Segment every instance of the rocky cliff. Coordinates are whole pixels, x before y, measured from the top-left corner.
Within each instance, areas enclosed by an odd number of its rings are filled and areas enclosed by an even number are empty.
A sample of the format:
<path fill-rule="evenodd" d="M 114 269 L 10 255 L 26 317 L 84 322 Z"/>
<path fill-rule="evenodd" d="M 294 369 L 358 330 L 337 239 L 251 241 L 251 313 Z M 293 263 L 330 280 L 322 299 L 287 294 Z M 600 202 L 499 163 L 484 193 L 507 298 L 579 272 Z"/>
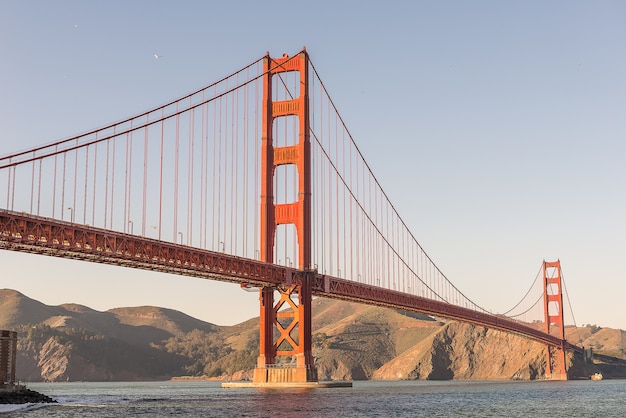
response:
<path fill-rule="evenodd" d="M 460 379 L 537 379 L 545 374 L 545 347 L 537 343 L 502 332 L 455 322 L 451 322 L 444 325 L 431 336 L 402 353 L 376 371 L 372 377 L 376 379 L 422 379 L 437 380 Z"/>

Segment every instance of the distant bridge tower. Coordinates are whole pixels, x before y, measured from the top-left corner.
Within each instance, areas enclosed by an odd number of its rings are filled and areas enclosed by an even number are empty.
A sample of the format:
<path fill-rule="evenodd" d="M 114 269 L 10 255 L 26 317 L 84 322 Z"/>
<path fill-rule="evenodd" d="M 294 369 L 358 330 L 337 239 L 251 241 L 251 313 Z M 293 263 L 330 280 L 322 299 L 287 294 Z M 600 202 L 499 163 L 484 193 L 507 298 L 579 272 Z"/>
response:
<path fill-rule="evenodd" d="M 270 58 L 269 54 L 264 58 L 262 139 L 260 231 L 261 245 L 260 254 L 261 260 L 270 263 L 274 263 L 274 251 L 277 225 L 293 223 L 297 235 L 298 251 L 297 267 L 302 270 L 311 269 L 311 163 L 308 82 L 309 55 L 304 51 L 293 57 L 285 55 L 281 58 Z M 303 280 L 278 289 L 280 300 L 274 305 L 274 287 L 263 287 L 260 292 L 260 351 L 253 379 L 254 383 L 303 382 L 317 382 L 317 372 L 311 350 L 311 283 L 308 275 Z M 281 165 L 295 165 L 298 177 L 297 200 L 293 202 L 274 204 L 274 180 L 275 168 Z M 273 125 L 275 118 L 295 115 L 299 120 L 298 138 L 294 138 L 293 145 L 275 147 L 273 143 Z M 299 96 L 288 100 L 274 101 L 272 97 L 273 76 L 287 72 L 299 72 Z M 295 363 L 276 365 L 276 357 L 295 357 Z"/>
<path fill-rule="evenodd" d="M 551 334 L 551 328 L 555 327 L 562 344 L 560 348 L 547 346 L 546 369 L 546 379 L 567 380 L 566 363 L 565 337 L 563 303 L 561 271 L 560 261 L 550 262 L 543 261 L 544 289 L 545 332 Z"/>

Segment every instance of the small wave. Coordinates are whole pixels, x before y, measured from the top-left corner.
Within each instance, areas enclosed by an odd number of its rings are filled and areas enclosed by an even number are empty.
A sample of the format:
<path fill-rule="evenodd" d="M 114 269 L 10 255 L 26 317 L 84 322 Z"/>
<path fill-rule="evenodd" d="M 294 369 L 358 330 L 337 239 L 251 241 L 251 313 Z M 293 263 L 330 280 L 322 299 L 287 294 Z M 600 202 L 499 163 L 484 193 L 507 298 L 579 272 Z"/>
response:
<path fill-rule="evenodd" d="M 148 398 L 140 398 L 135 400 L 134 402 L 161 402 L 171 400 L 168 398 L 155 398 L 152 397 Z"/>
<path fill-rule="evenodd" d="M 30 411 L 46 407 L 54 404 L 36 403 L 25 403 L 23 404 L 0 404 L 0 414 L 7 414 L 19 411 L 21 412 L 26 411 Z"/>
<path fill-rule="evenodd" d="M 117 403 L 121 401 L 127 401 L 132 400 L 127 395 L 123 394 L 93 394 L 89 393 L 89 394 L 80 395 L 80 394 L 66 394 L 54 396 L 54 398 L 58 403 L 65 404 L 73 404 L 77 403 L 92 404 L 96 404 Z"/>

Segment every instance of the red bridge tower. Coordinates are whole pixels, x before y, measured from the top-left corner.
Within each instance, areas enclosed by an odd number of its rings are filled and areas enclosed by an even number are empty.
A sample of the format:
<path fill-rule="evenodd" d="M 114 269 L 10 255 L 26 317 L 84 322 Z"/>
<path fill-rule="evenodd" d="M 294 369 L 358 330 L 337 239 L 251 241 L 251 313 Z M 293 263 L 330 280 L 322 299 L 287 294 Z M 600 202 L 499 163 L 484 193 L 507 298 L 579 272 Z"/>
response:
<path fill-rule="evenodd" d="M 550 334 L 552 325 L 556 326 L 556 331 L 562 343 L 562 347 L 557 347 L 546 346 L 547 353 L 546 362 L 546 379 L 567 380 L 566 363 L 566 347 L 564 323 L 563 299 L 560 260 L 553 262 L 543 261 L 544 288 L 545 333 Z"/>
<path fill-rule="evenodd" d="M 297 235 L 298 251 L 297 265 L 300 270 L 311 269 L 311 163 L 308 82 L 308 54 L 304 51 L 293 57 L 285 55 L 281 58 L 270 58 L 268 54 L 264 60 L 262 141 L 261 182 L 261 226 L 260 230 L 261 246 L 260 255 L 262 261 L 273 263 L 275 238 L 277 226 L 283 224 L 294 224 Z M 311 350 L 311 282 L 307 276 L 299 283 L 281 287 L 278 291 L 281 299 L 274 304 L 274 287 L 263 287 L 260 292 L 260 351 L 253 379 L 254 383 L 307 382 L 318 381 Z M 288 164 L 296 165 L 298 177 L 297 201 L 288 203 L 274 204 L 274 176 L 276 167 Z M 275 118 L 295 115 L 299 120 L 299 130 L 295 145 L 277 147 L 273 146 L 273 125 Z M 274 101 L 272 97 L 273 76 L 286 72 L 299 72 L 299 96 L 290 100 Z M 295 362 L 276 364 L 277 357 L 295 357 Z M 291 309 L 280 311 L 284 306 Z"/>

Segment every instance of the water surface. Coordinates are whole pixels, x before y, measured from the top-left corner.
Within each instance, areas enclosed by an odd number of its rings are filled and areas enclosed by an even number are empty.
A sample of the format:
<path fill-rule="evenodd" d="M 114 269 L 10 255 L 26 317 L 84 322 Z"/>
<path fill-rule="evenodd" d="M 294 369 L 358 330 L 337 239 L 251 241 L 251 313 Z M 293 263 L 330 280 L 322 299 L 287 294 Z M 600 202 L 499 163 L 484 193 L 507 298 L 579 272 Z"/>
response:
<path fill-rule="evenodd" d="M 29 388 L 53 397 L 59 404 L 20 406 L 0 406 L 0 411 L 12 410 L 10 416 L 39 417 L 115 417 L 134 416 L 159 417 L 175 415 L 217 417 L 231 416 L 242 417 L 390 417 L 535 417 L 554 416 L 581 417 L 626 417 L 626 380 L 606 380 L 602 381 L 535 382 L 503 381 L 444 381 L 401 381 L 387 382 L 373 381 L 355 382 L 352 388 L 305 389 L 293 390 L 225 389 L 216 382 L 129 382 L 97 383 L 83 382 L 27 384 Z"/>

